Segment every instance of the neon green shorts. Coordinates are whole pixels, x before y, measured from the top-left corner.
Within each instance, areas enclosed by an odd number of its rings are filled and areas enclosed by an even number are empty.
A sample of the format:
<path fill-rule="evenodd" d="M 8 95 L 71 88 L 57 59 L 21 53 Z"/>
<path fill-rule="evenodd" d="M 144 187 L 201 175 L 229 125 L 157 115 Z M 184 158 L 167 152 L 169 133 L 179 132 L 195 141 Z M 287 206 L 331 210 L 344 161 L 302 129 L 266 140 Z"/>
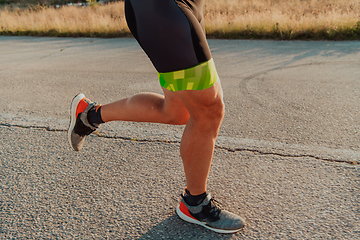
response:
<path fill-rule="evenodd" d="M 218 76 L 213 59 L 210 59 L 209 61 L 201 63 L 193 67 L 186 69 L 172 72 L 158 73 L 160 84 L 163 87 L 171 91 L 190 90 L 201 90 L 206 89 L 210 87 L 218 80 Z"/>

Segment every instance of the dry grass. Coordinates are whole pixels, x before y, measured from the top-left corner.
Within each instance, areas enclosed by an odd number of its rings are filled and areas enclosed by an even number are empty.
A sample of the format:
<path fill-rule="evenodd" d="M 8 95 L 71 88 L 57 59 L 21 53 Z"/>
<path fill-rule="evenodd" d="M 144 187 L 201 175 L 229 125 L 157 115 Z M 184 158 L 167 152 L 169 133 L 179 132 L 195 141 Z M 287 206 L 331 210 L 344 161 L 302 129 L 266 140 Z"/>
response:
<path fill-rule="evenodd" d="M 209 37 L 232 38 L 264 38 L 287 39 L 360 39 L 360 0 L 240 0 L 205 0 L 205 9 L 204 13 L 207 33 Z M 11 11 L 7 9 L 0 10 L 0 31 L 4 34 L 29 35 L 80 36 L 116 37 L 130 35 L 124 16 L 124 10 L 123 1 L 111 4 L 93 7 L 65 7 L 56 10 L 51 8 L 20 10 Z"/>
<path fill-rule="evenodd" d="M 74 36 L 90 36 L 115 37 L 124 34 L 130 34 L 125 20 L 123 3 L 115 3 L 101 6 L 87 7 L 66 6 L 59 9 L 49 8 L 43 8 L 37 7 L 24 10 L 14 9 L 16 10 L 11 10 L 5 9 L 0 12 L 0 29 L 3 31 L 10 31 L 14 33 L 29 35 L 37 34 L 38 35 Z"/>
<path fill-rule="evenodd" d="M 218 35 L 224 37 L 235 35 L 240 35 L 256 36 L 266 38 L 276 37 L 289 39 L 293 38 L 314 36 L 329 38 L 339 37 L 343 34 L 350 32 L 350 35 L 360 38 L 360 0 L 256 0 L 207 0 L 207 5 L 205 13 L 205 17 L 207 21 L 207 32 L 211 35 Z M 351 34 L 351 30 L 355 30 L 355 34 Z"/>

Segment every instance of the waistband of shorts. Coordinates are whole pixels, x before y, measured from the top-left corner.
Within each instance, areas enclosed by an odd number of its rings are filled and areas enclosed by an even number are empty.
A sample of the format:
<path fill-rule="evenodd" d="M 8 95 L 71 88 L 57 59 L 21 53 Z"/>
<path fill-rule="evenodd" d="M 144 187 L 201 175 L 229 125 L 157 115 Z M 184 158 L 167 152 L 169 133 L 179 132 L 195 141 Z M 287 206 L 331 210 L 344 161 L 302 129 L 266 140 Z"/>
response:
<path fill-rule="evenodd" d="M 199 64 L 193 67 L 181 70 L 171 72 L 167 72 L 163 73 L 158 72 L 159 80 L 161 86 L 171 91 L 190 90 L 203 90 L 208 88 L 212 86 L 219 78 L 217 73 L 213 59 Z"/>

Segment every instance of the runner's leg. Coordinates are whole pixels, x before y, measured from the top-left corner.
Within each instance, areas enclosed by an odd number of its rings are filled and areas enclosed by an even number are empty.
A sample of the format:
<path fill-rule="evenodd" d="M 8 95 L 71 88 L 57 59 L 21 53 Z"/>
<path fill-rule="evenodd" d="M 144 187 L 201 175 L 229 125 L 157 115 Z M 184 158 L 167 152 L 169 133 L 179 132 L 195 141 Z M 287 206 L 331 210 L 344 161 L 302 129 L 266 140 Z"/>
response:
<path fill-rule="evenodd" d="M 183 162 L 187 183 L 187 188 L 192 195 L 198 195 L 206 192 L 206 185 L 214 150 L 215 142 L 224 114 L 224 108 L 222 92 L 220 81 L 218 81 L 211 87 L 205 90 L 191 91 L 183 91 L 171 92 L 165 89 L 164 91 L 167 91 L 178 96 L 182 101 L 190 114 L 190 118 L 186 126 L 181 140 L 180 151 Z"/>
<path fill-rule="evenodd" d="M 123 121 L 148 122 L 181 125 L 186 124 L 189 118 L 189 114 L 180 98 L 168 91 L 162 95 L 151 93 L 142 93 L 108 104 L 101 106 L 101 117 L 104 122 L 115 121 Z"/>

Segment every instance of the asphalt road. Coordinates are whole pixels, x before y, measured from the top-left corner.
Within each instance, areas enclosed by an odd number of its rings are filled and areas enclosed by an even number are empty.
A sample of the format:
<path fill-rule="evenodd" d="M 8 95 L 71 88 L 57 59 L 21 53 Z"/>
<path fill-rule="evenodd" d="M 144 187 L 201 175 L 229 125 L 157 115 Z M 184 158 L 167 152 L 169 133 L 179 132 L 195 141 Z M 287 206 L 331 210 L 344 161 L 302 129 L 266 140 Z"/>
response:
<path fill-rule="evenodd" d="M 244 231 L 231 235 L 221 235 L 181 221 L 174 212 L 185 184 L 179 152 L 179 143 L 183 127 L 141 123 L 111 123 L 100 127 L 100 136 L 90 135 L 82 152 L 76 153 L 70 150 L 66 138 L 70 101 L 76 93 L 82 92 L 91 99 L 103 104 L 136 93 L 148 91 L 161 93 L 156 72 L 134 39 L 120 39 L 0 37 L 0 217 L 0 238 L 119 239 L 360 239 L 359 171 L 360 151 L 360 42 L 310 42 L 213 40 L 209 42 L 222 83 L 225 97 L 226 115 L 219 136 L 209 180 L 209 190 L 227 209 L 243 216 L 248 221 Z"/>

